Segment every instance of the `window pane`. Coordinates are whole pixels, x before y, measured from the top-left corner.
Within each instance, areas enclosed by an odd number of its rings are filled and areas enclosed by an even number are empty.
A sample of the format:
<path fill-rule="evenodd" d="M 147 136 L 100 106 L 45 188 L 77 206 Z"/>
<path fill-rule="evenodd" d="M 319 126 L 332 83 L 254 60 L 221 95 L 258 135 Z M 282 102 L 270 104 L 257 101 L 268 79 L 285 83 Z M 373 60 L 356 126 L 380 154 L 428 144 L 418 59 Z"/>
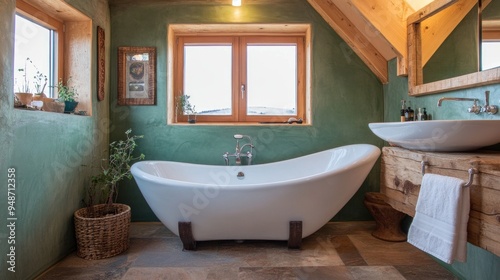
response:
<path fill-rule="evenodd" d="M 482 42 L 482 70 L 493 69 L 491 68 L 499 67 L 500 65 L 500 41 L 496 42 Z"/>
<path fill-rule="evenodd" d="M 297 50 L 296 46 L 259 46 L 251 45 L 247 47 L 247 89 L 248 93 L 247 102 L 247 115 L 295 115 L 297 111 Z"/>
<path fill-rule="evenodd" d="M 184 53 L 185 60 L 184 71 L 184 90 L 183 94 L 191 96 L 189 100 L 199 115 L 232 115 L 231 101 L 232 71 L 231 59 L 232 57 L 232 46 L 184 46 Z"/>
<path fill-rule="evenodd" d="M 49 95 L 52 78 L 51 67 L 51 30 L 17 15 L 15 16 L 15 47 L 14 64 L 15 68 L 14 79 L 15 77 L 14 91 L 19 92 L 44 93 Z M 44 88 L 45 80 L 47 76 L 47 83 Z"/>

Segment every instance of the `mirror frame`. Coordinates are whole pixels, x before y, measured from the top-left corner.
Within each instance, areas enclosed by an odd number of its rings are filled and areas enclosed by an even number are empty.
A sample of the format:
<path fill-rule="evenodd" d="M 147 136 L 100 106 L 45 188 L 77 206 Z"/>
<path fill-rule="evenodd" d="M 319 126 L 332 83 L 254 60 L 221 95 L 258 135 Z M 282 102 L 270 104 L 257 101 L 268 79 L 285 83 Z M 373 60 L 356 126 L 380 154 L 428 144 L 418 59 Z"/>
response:
<path fill-rule="evenodd" d="M 420 28 L 421 22 L 442 10 L 457 2 L 459 0 L 435 0 L 408 17 L 407 22 L 408 50 L 408 88 L 410 96 L 420 96 L 450 91 L 500 83 L 500 67 L 459 76 L 429 83 L 423 84 L 423 72 L 421 54 L 422 45 Z"/>

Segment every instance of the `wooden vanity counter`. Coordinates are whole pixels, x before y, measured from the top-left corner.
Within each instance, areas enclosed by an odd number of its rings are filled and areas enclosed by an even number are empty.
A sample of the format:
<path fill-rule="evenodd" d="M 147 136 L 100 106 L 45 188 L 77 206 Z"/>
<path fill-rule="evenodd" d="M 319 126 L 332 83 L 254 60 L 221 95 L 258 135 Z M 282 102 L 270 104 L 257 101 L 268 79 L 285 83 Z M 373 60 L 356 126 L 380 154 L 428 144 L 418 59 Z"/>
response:
<path fill-rule="evenodd" d="M 441 153 L 413 151 L 396 147 L 384 147 L 382 151 L 381 166 L 381 180 L 380 191 L 387 196 L 387 201 L 392 207 L 413 217 L 422 179 L 421 161 L 427 161 L 428 165 L 424 172 L 455 177 L 459 178 L 467 182 L 469 177 L 468 170 L 472 167 L 477 169 L 480 173 L 475 175 L 471 188 L 471 210 L 468 225 L 468 242 L 500 256 L 500 152 L 492 151 L 478 151 L 471 153 Z"/>

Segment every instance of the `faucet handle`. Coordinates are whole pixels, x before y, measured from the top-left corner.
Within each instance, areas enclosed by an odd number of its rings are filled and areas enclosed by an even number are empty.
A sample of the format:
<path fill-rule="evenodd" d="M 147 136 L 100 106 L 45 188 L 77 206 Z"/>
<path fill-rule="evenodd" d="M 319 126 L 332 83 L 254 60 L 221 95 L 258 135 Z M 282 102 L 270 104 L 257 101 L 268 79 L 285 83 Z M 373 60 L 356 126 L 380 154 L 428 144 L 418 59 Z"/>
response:
<path fill-rule="evenodd" d="M 473 105 L 471 106 L 473 107 L 468 108 L 468 112 L 471 113 L 479 114 L 482 110 L 482 108 L 481 107 L 477 105 L 477 100 L 475 100 Z"/>
<path fill-rule="evenodd" d="M 494 105 L 487 105 L 487 106 L 485 105 L 483 109 L 482 110 L 482 111 L 487 113 L 490 114 L 496 114 L 498 111 L 498 107 Z"/>
<path fill-rule="evenodd" d="M 490 114 L 496 114 L 498 111 L 498 107 L 494 105 L 489 105 L 489 101 L 490 91 L 485 91 L 485 101 L 486 103 L 482 110 L 482 111 L 487 113 Z"/>

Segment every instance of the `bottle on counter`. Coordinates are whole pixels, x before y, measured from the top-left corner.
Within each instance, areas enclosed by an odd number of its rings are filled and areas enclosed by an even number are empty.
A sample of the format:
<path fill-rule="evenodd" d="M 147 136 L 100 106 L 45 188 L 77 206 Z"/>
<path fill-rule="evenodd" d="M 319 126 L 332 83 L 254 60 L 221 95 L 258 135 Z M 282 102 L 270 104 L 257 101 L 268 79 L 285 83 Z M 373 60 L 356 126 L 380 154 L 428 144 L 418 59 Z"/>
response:
<path fill-rule="evenodd" d="M 414 121 L 415 115 L 415 113 L 413 109 L 410 108 L 412 107 L 408 107 L 408 121 Z"/>
<path fill-rule="evenodd" d="M 428 114 L 427 116 L 426 108 L 423 108 L 423 111 L 422 120 L 426 121 L 424 120 L 428 120 Z"/>
<path fill-rule="evenodd" d="M 421 108 L 418 108 L 418 112 L 415 119 L 417 121 L 421 121 L 423 117 L 423 113 Z"/>
<path fill-rule="evenodd" d="M 405 122 L 406 120 L 405 104 L 406 102 L 405 100 L 401 100 L 402 107 L 400 113 L 400 120 L 401 122 Z"/>

